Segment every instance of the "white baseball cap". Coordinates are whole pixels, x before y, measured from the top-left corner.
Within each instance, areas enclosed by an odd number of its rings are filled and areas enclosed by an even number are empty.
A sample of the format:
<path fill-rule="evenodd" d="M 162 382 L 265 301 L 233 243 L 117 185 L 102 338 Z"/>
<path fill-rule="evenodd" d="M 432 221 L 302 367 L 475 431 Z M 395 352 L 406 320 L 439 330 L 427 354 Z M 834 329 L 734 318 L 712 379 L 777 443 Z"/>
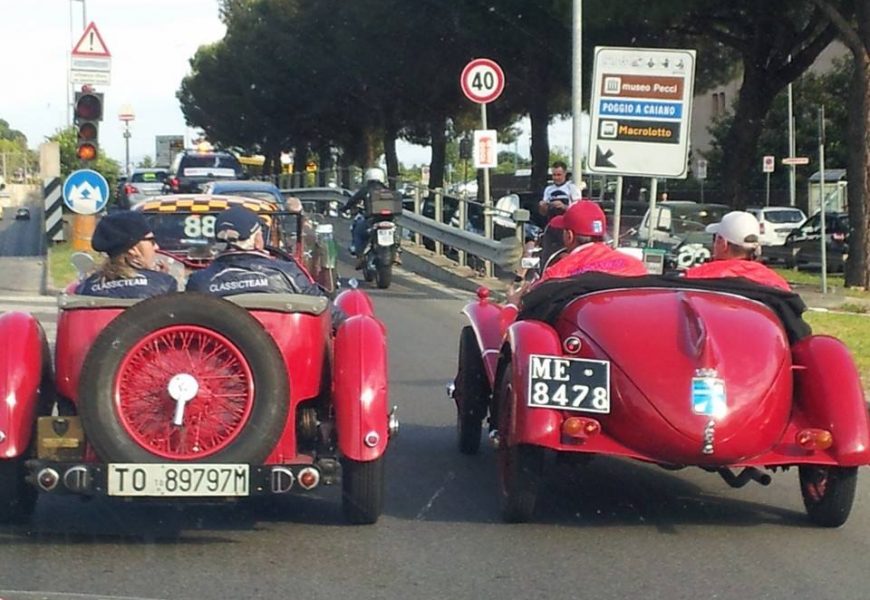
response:
<path fill-rule="evenodd" d="M 706 228 L 706 232 L 716 234 L 731 243 L 746 249 L 755 249 L 759 247 L 760 226 L 756 218 L 750 213 L 742 211 L 733 211 L 724 215 L 719 223 L 710 224 Z"/>

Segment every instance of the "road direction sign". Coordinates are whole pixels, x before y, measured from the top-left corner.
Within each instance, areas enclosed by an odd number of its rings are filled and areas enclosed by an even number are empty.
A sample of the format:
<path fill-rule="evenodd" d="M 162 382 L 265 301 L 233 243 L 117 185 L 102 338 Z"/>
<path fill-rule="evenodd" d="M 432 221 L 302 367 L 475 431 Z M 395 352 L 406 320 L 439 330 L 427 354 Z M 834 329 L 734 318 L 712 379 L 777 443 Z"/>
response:
<path fill-rule="evenodd" d="M 498 166 L 497 153 L 497 130 L 474 130 L 473 157 L 475 169 L 486 168 L 495 168 Z"/>
<path fill-rule="evenodd" d="M 505 76 L 500 66 L 492 60 L 484 58 L 478 58 L 469 62 L 462 71 L 460 82 L 463 93 L 472 101 L 481 104 L 490 103 L 500 96 L 504 88 L 505 82 Z"/>
<path fill-rule="evenodd" d="M 597 47 L 595 51 L 589 155 L 590 159 L 589 170 L 593 173 L 675 178 L 685 178 L 688 173 L 688 155 L 696 52 L 692 50 Z"/>
<path fill-rule="evenodd" d="M 774 172 L 775 168 L 775 156 L 769 155 L 764 155 L 762 162 L 762 173 L 770 173 Z"/>
<path fill-rule="evenodd" d="M 810 161 L 808 157 L 786 157 L 781 160 L 783 165 L 807 165 Z"/>
<path fill-rule="evenodd" d="M 65 205 L 74 212 L 85 215 L 94 214 L 103 210 L 109 200 L 109 187 L 105 178 L 98 172 L 88 169 L 81 169 L 70 174 L 64 182 L 63 191 L 63 197 Z"/>

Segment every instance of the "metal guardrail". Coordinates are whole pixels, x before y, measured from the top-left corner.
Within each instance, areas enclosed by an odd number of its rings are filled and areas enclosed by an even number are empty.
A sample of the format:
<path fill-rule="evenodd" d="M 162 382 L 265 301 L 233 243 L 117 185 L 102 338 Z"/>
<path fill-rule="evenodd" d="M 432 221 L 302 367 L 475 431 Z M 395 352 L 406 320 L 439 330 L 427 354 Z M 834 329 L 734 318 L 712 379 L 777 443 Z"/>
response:
<path fill-rule="evenodd" d="M 423 199 L 421 189 L 416 188 L 413 197 L 413 210 L 406 209 L 396 219 L 397 225 L 415 233 L 414 240 L 417 245 L 423 245 L 423 237 L 432 240 L 435 253 L 450 258 L 453 253 L 445 253 L 446 248 L 456 250 L 457 264 L 465 266 L 468 255 L 476 256 L 483 261 L 505 268 L 514 268 L 519 262 L 523 254 L 524 225 L 529 219 L 528 211 L 520 209 L 509 214 L 490 208 L 489 215 L 502 214 L 511 218 L 516 224 L 516 233 L 513 237 L 496 241 L 466 230 L 468 205 L 480 205 L 474 201 L 458 197 L 450 198 L 457 203 L 458 228 L 422 215 Z M 298 197 L 302 203 L 313 203 L 320 204 L 334 202 L 342 204 L 351 196 L 350 191 L 342 188 L 320 187 L 316 188 L 290 188 L 281 190 L 282 195 Z M 436 189 L 431 194 L 436 218 L 443 217 L 443 204 L 444 196 L 442 190 Z M 491 272 L 491 267 L 487 264 L 486 272 Z"/>

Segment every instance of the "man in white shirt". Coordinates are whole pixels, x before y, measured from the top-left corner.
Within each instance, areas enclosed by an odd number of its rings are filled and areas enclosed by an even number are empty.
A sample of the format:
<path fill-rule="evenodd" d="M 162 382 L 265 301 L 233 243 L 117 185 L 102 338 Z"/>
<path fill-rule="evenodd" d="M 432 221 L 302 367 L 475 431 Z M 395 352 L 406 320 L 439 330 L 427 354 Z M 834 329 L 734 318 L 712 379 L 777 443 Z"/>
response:
<path fill-rule="evenodd" d="M 557 214 L 563 212 L 567 207 L 575 202 L 579 201 L 582 197 L 581 189 L 572 182 L 567 179 L 567 165 L 562 161 L 557 161 L 552 164 L 552 175 L 553 183 L 545 188 L 542 199 L 539 204 L 539 210 L 542 215 L 549 216 L 551 208 L 555 210 Z"/>

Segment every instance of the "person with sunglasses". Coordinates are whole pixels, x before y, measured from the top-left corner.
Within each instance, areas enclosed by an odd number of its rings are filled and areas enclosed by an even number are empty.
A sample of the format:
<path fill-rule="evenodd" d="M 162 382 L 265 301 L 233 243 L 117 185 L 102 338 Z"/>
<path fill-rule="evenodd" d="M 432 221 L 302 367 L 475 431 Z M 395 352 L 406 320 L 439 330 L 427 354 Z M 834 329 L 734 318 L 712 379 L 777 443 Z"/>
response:
<path fill-rule="evenodd" d="M 94 232 L 91 244 L 94 250 L 106 254 L 107 258 L 97 271 L 86 278 L 77 287 L 75 293 L 82 295 L 123 298 L 144 298 L 177 291 L 177 280 L 170 275 L 156 269 L 158 244 L 144 216 L 138 211 L 119 211 L 102 217 Z"/>

